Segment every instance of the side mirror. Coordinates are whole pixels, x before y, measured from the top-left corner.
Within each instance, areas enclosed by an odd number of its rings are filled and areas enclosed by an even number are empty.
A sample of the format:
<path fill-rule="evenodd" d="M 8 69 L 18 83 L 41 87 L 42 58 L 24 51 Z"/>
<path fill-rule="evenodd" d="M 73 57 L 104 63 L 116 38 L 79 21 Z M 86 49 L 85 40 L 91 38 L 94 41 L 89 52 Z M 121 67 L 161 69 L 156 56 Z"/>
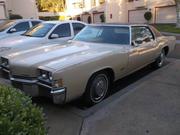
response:
<path fill-rule="evenodd" d="M 11 33 L 13 33 L 17 31 L 15 28 L 12 28 L 8 31 Z"/>
<path fill-rule="evenodd" d="M 54 39 L 59 38 L 59 35 L 57 34 L 52 34 L 50 37 L 50 39 Z"/>

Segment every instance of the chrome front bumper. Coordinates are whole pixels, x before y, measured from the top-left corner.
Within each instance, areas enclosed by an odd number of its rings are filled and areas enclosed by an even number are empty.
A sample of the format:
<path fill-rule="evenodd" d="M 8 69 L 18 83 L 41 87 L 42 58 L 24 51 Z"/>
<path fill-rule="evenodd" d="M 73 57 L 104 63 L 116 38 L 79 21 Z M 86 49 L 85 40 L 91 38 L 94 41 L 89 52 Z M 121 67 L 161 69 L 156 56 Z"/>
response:
<path fill-rule="evenodd" d="M 57 88 L 52 87 L 41 82 L 39 82 L 37 83 L 39 87 L 43 87 L 49 89 L 50 91 L 51 96 L 53 100 L 53 103 L 56 104 L 64 104 L 66 100 L 66 88 L 65 87 Z"/>
<path fill-rule="evenodd" d="M 25 92 L 27 94 L 33 97 L 37 97 L 42 96 L 51 97 L 53 100 L 54 104 L 64 104 L 66 100 L 66 88 L 62 87 L 63 88 L 54 88 L 42 82 L 40 82 L 36 79 L 29 80 L 27 79 L 13 78 L 15 77 L 10 76 L 10 79 L 14 87 L 18 88 Z M 22 87 L 14 86 L 18 84 Z"/>

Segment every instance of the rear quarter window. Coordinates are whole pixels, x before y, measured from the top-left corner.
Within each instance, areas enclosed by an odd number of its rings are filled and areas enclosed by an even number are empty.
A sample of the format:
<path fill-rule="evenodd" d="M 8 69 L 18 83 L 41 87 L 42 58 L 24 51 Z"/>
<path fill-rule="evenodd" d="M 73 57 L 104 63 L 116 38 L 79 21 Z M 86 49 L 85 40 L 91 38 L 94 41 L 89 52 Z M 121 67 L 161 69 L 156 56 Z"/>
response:
<path fill-rule="evenodd" d="M 32 22 L 32 26 L 34 26 L 42 22 L 38 21 L 32 21 L 31 24 Z"/>
<path fill-rule="evenodd" d="M 156 37 L 159 37 L 163 35 L 155 28 L 156 27 L 151 26 L 150 27 L 150 28 L 153 32 Z"/>

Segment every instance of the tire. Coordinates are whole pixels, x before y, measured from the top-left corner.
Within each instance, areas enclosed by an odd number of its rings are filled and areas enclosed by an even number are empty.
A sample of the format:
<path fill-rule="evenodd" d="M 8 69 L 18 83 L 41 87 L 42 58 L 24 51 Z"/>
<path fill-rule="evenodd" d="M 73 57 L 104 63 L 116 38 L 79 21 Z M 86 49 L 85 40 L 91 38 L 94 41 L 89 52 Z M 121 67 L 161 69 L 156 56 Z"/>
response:
<path fill-rule="evenodd" d="M 91 106 L 99 103 L 106 97 L 108 92 L 110 88 L 110 78 L 107 73 L 108 72 L 100 72 L 96 74 L 91 77 L 88 82 L 84 96 L 84 100 L 86 105 L 89 106 Z"/>
<path fill-rule="evenodd" d="M 165 57 L 166 59 L 165 50 L 163 49 L 160 54 L 159 56 L 153 64 L 152 62 L 153 67 L 156 68 L 160 68 L 164 65 Z"/>

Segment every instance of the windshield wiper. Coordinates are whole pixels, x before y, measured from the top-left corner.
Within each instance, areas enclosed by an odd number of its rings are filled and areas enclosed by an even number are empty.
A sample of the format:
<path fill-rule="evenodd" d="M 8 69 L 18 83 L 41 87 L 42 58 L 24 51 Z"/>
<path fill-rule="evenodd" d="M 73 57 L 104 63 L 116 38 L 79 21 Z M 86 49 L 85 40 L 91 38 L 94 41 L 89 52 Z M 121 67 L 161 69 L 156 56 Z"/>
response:
<path fill-rule="evenodd" d="M 32 37 L 32 35 L 26 34 L 22 34 L 22 36 Z"/>

